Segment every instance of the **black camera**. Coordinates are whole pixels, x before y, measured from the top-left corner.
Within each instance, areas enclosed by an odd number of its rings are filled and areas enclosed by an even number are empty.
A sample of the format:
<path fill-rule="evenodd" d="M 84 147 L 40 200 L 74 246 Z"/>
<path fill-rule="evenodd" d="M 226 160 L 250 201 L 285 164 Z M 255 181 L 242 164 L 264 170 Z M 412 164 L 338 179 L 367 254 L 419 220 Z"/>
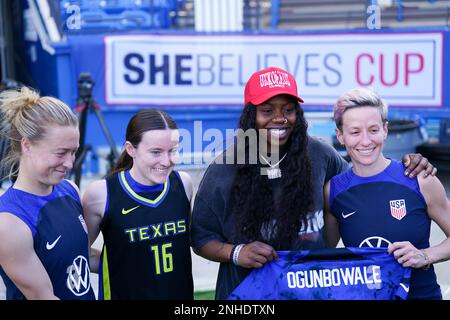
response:
<path fill-rule="evenodd" d="M 88 99 L 92 97 L 92 91 L 94 86 L 94 82 L 91 77 L 90 73 L 80 73 L 80 75 L 78 81 L 78 92 L 79 98 L 83 99 L 84 100 Z"/>
<path fill-rule="evenodd" d="M 85 143 L 87 122 L 88 118 L 88 111 L 93 111 L 97 118 L 104 134 L 110 146 L 111 150 L 110 154 L 108 157 L 110 170 L 114 167 L 115 160 L 119 158 L 119 154 L 116 148 L 116 145 L 103 117 L 100 108 L 97 104 L 92 94 L 94 83 L 90 73 L 82 72 L 80 74 L 77 82 L 78 86 L 77 109 L 81 111 L 79 119 L 80 137 L 80 143 L 79 148 L 76 154 L 76 159 L 72 171 L 75 176 L 75 182 L 78 187 L 80 186 L 82 171 L 81 169 L 87 153 L 93 151 L 91 145 Z"/>

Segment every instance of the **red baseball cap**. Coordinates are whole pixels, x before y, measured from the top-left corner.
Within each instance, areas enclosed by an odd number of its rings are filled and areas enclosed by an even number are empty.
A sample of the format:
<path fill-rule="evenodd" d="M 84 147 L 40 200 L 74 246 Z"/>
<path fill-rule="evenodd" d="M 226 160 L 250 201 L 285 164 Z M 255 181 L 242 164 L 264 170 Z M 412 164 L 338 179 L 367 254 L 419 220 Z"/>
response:
<path fill-rule="evenodd" d="M 305 102 L 298 96 L 296 80 L 290 73 L 280 68 L 274 67 L 270 67 L 263 70 L 258 71 L 252 74 L 245 87 L 244 98 L 244 104 L 246 105 L 250 102 L 255 105 L 258 105 L 277 95 L 284 94 L 291 95 L 301 102 Z"/>

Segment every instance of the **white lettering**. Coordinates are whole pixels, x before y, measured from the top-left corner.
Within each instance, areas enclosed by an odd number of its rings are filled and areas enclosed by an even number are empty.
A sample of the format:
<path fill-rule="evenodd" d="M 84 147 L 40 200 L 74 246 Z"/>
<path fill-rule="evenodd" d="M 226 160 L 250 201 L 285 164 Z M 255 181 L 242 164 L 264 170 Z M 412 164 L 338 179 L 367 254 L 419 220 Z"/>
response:
<path fill-rule="evenodd" d="M 379 286 L 373 287 L 373 284 L 378 284 L 382 283 L 380 266 L 375 265 L 361 267 L 341 268 L 326 269 L 290 272 L 288 272 L 286 276 L 287 284 L 289 288 L 311 288 L 324 287 L 351 286 L 361 284 L 367 284 L 370 289 L 375 288 L 379 288 Z"/>
<path fill-rule="evenodd" d="M 288 286 L 289 288 L 293 288 L 297 287 L 296 283 L 296 279 L 298 279 L 295 275 L 295 273 L 293 272 L 288 272 L 287 274 L 287 278 Z"/>
<path fill-rule="evenodd" d="M 272 71 L 260 75 L 260 86 L 263 87 L 283 87 L 290 86 L 291 84 L 288 77 L 288 74 L 283 72 L 277 71 Z"/>
<path fill-rule="evenodd" d="M 353 285 L 354 272 L 354 268 L 348 269 L 350 268 L 345 268 L 345 270 L 339 269 L 344 283 L 346 285 Z"/>

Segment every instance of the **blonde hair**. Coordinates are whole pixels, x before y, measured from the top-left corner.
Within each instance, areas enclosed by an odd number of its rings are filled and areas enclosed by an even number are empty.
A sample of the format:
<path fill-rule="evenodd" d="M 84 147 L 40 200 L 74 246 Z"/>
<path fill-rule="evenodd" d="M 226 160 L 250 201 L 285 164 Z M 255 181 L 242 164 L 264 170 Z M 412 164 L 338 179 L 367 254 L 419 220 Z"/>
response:
<path fill-rule="evenodd" d="M 78 118 L 65 103 L 60 100 L 53 97 L 45 96 L 41 97 L 39 93 L 30 88 L 24 86 L 17 90 L 7 90 L 0 93 L 0 110 L 2 122 L 1 132 L 3 137 L 10 140 L 10 147 L 6 157 L 2 159 L 2 167 L 9 170 L 8 178 L 10 178 L 18 173 L 18 166 L 21 155 L 21 142 L 22 138 L 26 138 L 32 143 L 43 139 L 46 133 L 46 128 L 51 125 L 68 126 L 78 126 Z"/>
<path fill-rule="evenodd" d="M 373 107 L 377 108 L 380 112 L 383 124 L 387 121 L 388 106 L 384 99 L 372 88 L 357 87 L 359 88 L 354 88 L 340 96 L 334 106 L 334 112 L 333 117 L 337 128 L 342 129 L 342 118 L 345 111 L 352 108 L 361 107 Z"/>

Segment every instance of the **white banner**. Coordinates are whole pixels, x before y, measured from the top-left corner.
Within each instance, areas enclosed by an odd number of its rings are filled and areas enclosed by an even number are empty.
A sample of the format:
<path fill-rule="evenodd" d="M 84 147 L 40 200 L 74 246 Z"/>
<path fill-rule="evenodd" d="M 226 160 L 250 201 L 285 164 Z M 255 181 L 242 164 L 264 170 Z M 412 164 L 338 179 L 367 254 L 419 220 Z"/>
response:
<path fill-rule="evenodd" d="M 393 106 L 410 106 L 431 107 L 442 106 L 443 33 L 377 33 L 343 34 L 277 35 L 134 35 L 105 37 L 106 98 L 107 104 L 146 105 L 242 105 L 245 82 L 254 71 L 270 66 L 280 67 L 292 73 L 298 81 L 299 94 L 305 101 L 305 105 L 332 105 L 341 94 L 356 86 L 373 86 Z"/>

